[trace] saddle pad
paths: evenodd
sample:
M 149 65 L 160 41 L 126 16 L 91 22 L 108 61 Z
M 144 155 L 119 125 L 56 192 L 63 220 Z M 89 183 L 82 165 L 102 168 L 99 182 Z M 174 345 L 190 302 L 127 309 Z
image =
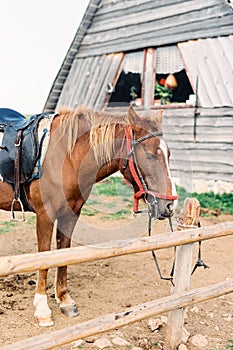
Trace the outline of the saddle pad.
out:
M 32 176 L 32 180 L 40 178 L 42 174 L 42 167 L 46 154 L 49 144 L 50 138 L 50 134 L 51 124 L 54 118 L 57 114 L 49 114 L 42 119 L 40 120 L 38 128 L 38 134 L 39 146 L 40 150 L 39 153 L 39 157 L 34 168 Z
M 3 135 L 2 131 L 1 133 L 0 131 L 0 147 L 2 145 Z M 3 178 L 0 172 L 0 181 L 3 181 Z

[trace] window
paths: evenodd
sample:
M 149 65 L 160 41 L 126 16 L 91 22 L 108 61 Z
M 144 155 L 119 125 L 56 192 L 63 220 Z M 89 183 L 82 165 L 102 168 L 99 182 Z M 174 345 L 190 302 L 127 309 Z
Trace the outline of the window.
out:
M 193 90 L 190 83 L 185 70 L 184 67 L 181 71 L 175 72 L 171 75 L 174 77 L 177 84 L 178 85 L 174 88 L 170 89 L 171 93 L 170 102 L 173 103 L 186 103 L 187 100 L 189 104 L 189 96 L 193 94 Z M 168 73 L 157 73 L 156 76 L 156 83 L 163 82 L 165 83 L 169 75 Z
M 108 104 L 109 107 L 126 106 L 130 104 L 138 106 L 142 105 L 147 108 L 152 108 L 166 104 L 169 108 L 179 103 L 183 106 L 189 105 L 195 103 L 195 98 L 192 87 L 190 83 L 179 51 L 176 45 L 171 46 L 161 47 L 156 49 L 152 48 L 125 54 L 122 64 L 118 73 L 118 79 L 110 97 Z M 171 78 L 174 84 L 167 84 Z
M 143 72 L 143 51 L 138 51 L 140 52 L 136 52 L 130 53 L 125 55 L 121 68 L 120 74 L 116 85 L 109 101 L 109 106 L 128 106 L 131 101 L 137 98 L 141 98 L 142 82 Z
M 165 86 L 165 93 L 166 91 L 166 85 L 168 85 L 168 98 L 167 102 L 176 103 L 186 103 L 186 101 L 189 101 L 189 96 L 193 94 L 193 90 L 189 81 L 177 46 L 169 46 L 165 47 L 159 48 L 156 51 L 156 77 L 155 86 L 158 84 Z M 169 75 L 171 83 L 173 81 L 174 85 L 165 83 Z M 157 98 L 160 97 L 158 92 L 157 94 Z M 159 87 L 158 90 L 159 93 Z

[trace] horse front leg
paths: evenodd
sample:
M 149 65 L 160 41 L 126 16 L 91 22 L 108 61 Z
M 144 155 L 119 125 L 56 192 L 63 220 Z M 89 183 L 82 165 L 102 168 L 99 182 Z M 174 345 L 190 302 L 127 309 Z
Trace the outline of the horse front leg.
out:
M 44 327 L 53 326 L 54 324 L 51 311 L 48 305 L 47 299 L 46 288 L 48 269 L 44 270 L 40 270 L 38 273 L 38 276 L 35 295 L 33 303 L 35 308 L 34 316 L 39 326 Z M 46 214 L 37 215 L 37 234 L 38 252 L 47 251 L 51 249 L 51 242 L 54 224 L 49 219 Z
M 70 296 L 68 291 L 67 278 L 67 266 L 57 267 L 56 284 L 56 288 L 55 293 L 57 302 L 59 305 L 61 312 L 67 316 L 74 317 L 78 315 L 78 310 L 75 302 Z M 58 218 L 57 233 L 57 249 L 65 248 L 69 248 L 71 244 L 71 237 L 76 223 L 78 218 L 77 214 L 71 213 L 73 214 L 66 217 Z

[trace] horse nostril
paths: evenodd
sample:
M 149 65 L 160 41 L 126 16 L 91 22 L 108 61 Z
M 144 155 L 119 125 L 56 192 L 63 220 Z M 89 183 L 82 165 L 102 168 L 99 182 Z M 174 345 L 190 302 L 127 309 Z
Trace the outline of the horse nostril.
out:
M 172 202 L 171 202 L 167 204 L 167 208 L 170 214 L 171 212 L 172 214 L 174 207 Z

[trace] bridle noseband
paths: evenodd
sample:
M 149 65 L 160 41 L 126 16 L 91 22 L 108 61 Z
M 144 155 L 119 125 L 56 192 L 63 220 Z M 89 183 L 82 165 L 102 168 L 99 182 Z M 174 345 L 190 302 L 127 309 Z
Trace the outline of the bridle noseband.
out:
M 157 199 L 174 200 L 178 199 L 178 196 L 171 196 L 158 193 L 159 192 L 150 191 L 145 181 L 138 165 L 135 149 L 136 146 L 144 141 L 154 137 L 161 136 L 164 134 L 160 131 L 152 132 L 137 139 L 135 139 L 135 134 L 133 130 L 132 135 L 134 137 L 131 137 L 131 126 L 127 125 L 125 133 L 126 145 L 127 153 L 122 169 L 123 176 L 128 164 L 132 176 L 137 185 L 139 189 L 134 195 L 134 213 L 140 212 L 138 209 L 139 204 L 139 200 L 144 194 L 144 199 L 148 206 L 148 210 L 151 211 L 151 217 L 157 217 L 156 209 L 157 205 Z

